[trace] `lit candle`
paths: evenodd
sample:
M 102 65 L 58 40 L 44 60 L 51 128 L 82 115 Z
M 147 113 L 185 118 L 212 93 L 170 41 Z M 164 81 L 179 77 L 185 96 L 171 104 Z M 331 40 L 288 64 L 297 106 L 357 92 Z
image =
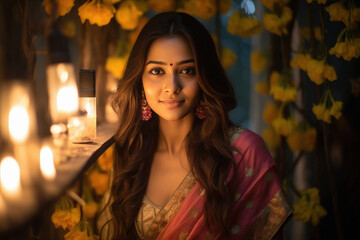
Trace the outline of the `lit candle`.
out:
M 54 160 L 53 153 L 51 148 L 47 146 L 45 146 L 41 148 L 40 153 L 40 167 L 43 177 L 48 180 L 53 180 L 56 176 L 56 172 L 54 164 Z
M 20 143 L 25 141 L 28 135 L 29 131 L 30 120 L 29 119 L 29 115 L 25 107 L 21 106 L 15 106 L 10 110 L 9 115 L 9 119 L 8 121 L 9 125 L 9 129 L 11 137 L 15 142 Z
M 9 156 L 7 156 L 1 161 L 0 166 L 0 174 L 1 186 L 3 190 L 4 194 L 5 194 L 11 197 L 18 196 L 20 193 L 20 169 L 19 165 L 15 159 Z

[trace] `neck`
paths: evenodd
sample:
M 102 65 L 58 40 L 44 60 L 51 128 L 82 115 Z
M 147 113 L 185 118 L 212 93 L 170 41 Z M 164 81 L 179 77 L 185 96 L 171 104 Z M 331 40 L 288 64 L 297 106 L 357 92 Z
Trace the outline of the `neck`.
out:
M 191 129 L 194 119 L 192 115 L 189 115 L 184 118 L 180 120 L 173 121 L 169 121 L 159 118 L 159 136 L 158 151 L 167 151 L 171 155 L 178 154 L 185 149 L 185 139 Z

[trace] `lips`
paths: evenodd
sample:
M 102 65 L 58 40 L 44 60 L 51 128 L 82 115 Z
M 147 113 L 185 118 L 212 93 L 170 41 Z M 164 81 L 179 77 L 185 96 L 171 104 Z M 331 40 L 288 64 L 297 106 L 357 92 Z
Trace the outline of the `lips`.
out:
M 184 102 L 184 100 L 176 100 L 168 99 L 170 100 L 166 100 L 158 101 L 168 107 L 172 108 L 177 107 L 183 104 Z

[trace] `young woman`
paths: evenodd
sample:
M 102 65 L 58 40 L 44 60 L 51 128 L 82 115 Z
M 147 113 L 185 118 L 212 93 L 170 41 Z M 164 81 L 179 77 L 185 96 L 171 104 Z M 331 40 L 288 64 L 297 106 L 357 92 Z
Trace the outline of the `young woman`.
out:
M 131 53 L 124 73 L 118 84 L 118 88 L 113 106 L 119 116 L 119 124 L 115 136 L 116 150 L 109 208 L 112 217 L 105 225 L 102 232 L 103 238 L 112 239 L 272 239 L 277 237 L 285 221 L 292 212 L 282 193 L 274 162 L 264 146 L 263 140 L 256 134 L 241 127 L 234 126 L 229 119 L 228 112 L 236 106 L 233 89 L 219 61 L 213 41 L 209 33 L 196 19 L 185 13 L 166 12 L 156 15 L 146 24 L 139 35 Z

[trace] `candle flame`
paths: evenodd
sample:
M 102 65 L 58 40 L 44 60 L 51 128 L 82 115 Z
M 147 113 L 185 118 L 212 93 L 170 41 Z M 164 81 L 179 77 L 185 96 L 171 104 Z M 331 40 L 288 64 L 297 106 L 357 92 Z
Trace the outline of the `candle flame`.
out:
M 29 131 L 29 115 L 25 107 L 19 106 L 15 106 L 10 110 L 9 115 L 9 129 L 11 136 L 15 142 L 21 143 L 21 142 L 25 141 L 28 135 Z
M 77 89 L 74 87 L 63 87 L 58 91 L 57 96 L 57 108 L 59 111 L 66 112 L 73 112 L 77 110 L 78 106 L 78 96 Z
M 17 162 L 14 158 L 8 156 L 4 158 L 1 162 L 0 167 L 0 178 L 2 187 L 7 193 L 11 194 L 15 194 L 19 191 L 20 183 L 20 168 Z
M 40 166 L 42 174 L 43 175 L 45 179 L 50 180 L 54 179 L 56 175 L 56 171 L 55 169 L 54 162 L 53 153 L 50 147 L 46 146 L 43 146 L 40 152 Z

